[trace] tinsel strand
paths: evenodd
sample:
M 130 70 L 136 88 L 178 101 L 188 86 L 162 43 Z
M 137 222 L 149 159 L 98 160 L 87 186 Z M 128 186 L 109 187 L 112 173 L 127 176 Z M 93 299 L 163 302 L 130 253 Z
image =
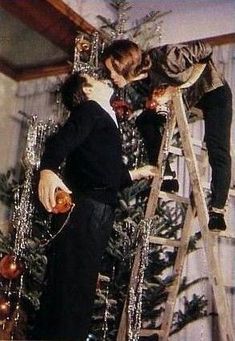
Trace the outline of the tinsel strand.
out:
M 138 273 L 135 279 L 135 287 L 131 287 L 129 292 L 128 309 L 128 341 L 138 341 L 140 331 L 141 327 L 142 303 L 143 288 L 144 276 L 145 269 L 148 263 L 149 245 L 149 239 L 151 227 L 151 219 L 146 220 L 142 220 L 140 223 L 140 227 L 142 231 L 141 249 L 140 254 L 140 261 L 139 266 Z
M 56 128 L 55 124 L 51 121 L 46 122 L 48 123 L 37 122 L 37 116 L 32 116 L 28 122 L 28 126 L 27 139 L 24 159 L 25 173 L 25 178 L 22 186 L 17 189 L 14 196 L 14 205 L 12 217 L 12 224 L 15 231 L 15 238 L 13 250 L 13 254 L 20 259 L 23 257 L 28 245 L 28 241 L 32 235 L 32 224 L 35 207 L 33 197 L 33 180 L 35 171 L 38 170 L 45 140 L 47 136 L 51 134 Z M 24 284 L 24 272 L 20 277 L 20 284 L 17 293 L 13 333 L 10 338 L 14 339 L 14 330 L 17 325 L 20 315 L 20 302 L 22 295 Z M 12 280 L 9 283 L 7 296 L 10 298 L 12 295 Z
M 166 119 L 165 128 L 166 140 L 165 138 L 163 149 L 163 161 L 161 167 L 161 175 L 163 178 L 164 174 L 166 161 L 168 157 L 170 144 L 170 138 L 171 140 L 170 131 L 170 122 L 172 117 L 172 113 L 170 109 L 170 105 L 169 104 L 165 106 L 165 111 L 164 111 Z

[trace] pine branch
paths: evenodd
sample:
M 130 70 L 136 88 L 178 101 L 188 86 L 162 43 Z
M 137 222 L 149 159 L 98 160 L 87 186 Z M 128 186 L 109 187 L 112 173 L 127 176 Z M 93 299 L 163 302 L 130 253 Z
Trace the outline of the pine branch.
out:
M 170 335 L 174 334 L 178 332 L 182 329 L 188 324 L 196 320 L 204 317 L 207 316 L 207 301 L 204 296 L 204 295 L 199 296 L 195 294 L 194 293 L 191 300 L 188 300 L 185 296 L 184 299 L 184 312 L 180 310 L 174 314 L 173 321 L 173 327 L 171 332 Z
M 16 178 L 16 169 L 14 168 L 9 168 L 6 173 L 0 173 L 0 201 L 2 201 L 6 206 L 10 208 L 13 203 L 14 197 L 14 193 L 17 188 L 19 185 L 19 184 Z
M 138 20 L 136 20 L 135 25 L 126 31 L 126 33 L 130 32 L 141 31 L 139 30 L 143 31 L 143 25 L 145 25 L 151 23 L 156 24 L 155 21 L 162 17 L 167 15 L 171 13 L 172 12 L 171 10 L 169 11 L 164 12 L 158 11 L 152 11 L 148 14 L 142 18 Z

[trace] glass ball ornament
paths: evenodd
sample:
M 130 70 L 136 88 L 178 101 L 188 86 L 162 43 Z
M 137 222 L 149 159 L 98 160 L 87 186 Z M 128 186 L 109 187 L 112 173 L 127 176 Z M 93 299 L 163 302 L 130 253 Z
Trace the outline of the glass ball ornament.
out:
M 114 99 L 111 104 L 113 108 L 113 109 L 118 117 L 122 118 L 126 116 L 127 118 L 132 112 L 130 106 L 127 102 L 121 99 Z
M 151 110 L 155 110 L 157 105 L 155 101 L 151 99 L 148 99 L 146 102 L 145 107 L 146 109 Z
M 3 257 L 0 262 L 0 275 L 6 279 L 12 280 L 10 279 L 15 279 L 21 275 L 24 271 L 24 265 L 20 259 L 15 255 L 12 255 L 8 254 Z
M 90 50 L 91 48 L 91 42 L 82 36 L 82 37 L 77 38 L 75 44 L 76 49 L 81 53 L 81 52 L 85 52 Z
M 56 191 L 55 196 L 56 204 L 52 211 L 52 212 L 56 214 L 61 213 L 65 213 L 69 211 L 72 205 L 72 199 L 69 193 L 68 193 L 60 189 Z
M 10 315 L 11 307 L 9 299 L 5 296 L 4 295 L 0 295 L 0 319 L 1 321 L 6 319 Z

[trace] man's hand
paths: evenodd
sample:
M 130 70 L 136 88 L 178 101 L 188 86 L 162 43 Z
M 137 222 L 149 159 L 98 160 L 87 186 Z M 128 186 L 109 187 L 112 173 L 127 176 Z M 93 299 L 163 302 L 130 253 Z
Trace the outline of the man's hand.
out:
M 59 188 L 70 194 L 71 194 L 71 192 L 68 188 L 63 182 L 53 171 L 45 169 L 40 172 L 40 179 L 38 189 L 38 193 L 39 199 L 40 201 L 48 212 L 52 212 L 52 211 L 56 204 L 55 197 L 55 190 Z
M 149 165 L 145 165 L 145 166 L 129 171 L 130 173 L 131 178 L 134 182 L 134 180 L 139 180 L 143 178 L 144 178 L 148 179 L 153 177 L 157 174 L 156 173 L 157 168 L 153 166 Z

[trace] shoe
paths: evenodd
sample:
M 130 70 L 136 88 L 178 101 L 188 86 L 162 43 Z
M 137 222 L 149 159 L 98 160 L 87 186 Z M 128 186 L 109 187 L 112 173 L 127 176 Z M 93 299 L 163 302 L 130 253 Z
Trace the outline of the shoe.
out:
M 227 226 L 226 225 L 224 218 L 224 214 L 222 213 L 217 213 L 212 211 L 210 212 L 209 213 L 209 218 L 208 227 L 210 231 L 215 231 L 213 232 L 219 231 L 217 232 L 224 231 L 225 231 Z
M 168 192 L 178 192 L 179 190 L 179 184 L 177 179 L 166 179 L 162 181 L 161 187 L 161 191 Z

